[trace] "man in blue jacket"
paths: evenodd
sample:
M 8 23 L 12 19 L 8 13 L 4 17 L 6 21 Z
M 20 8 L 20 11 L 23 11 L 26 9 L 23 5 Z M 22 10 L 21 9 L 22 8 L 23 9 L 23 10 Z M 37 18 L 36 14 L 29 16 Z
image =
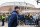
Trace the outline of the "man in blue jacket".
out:
M 17 26 L 17 22 L 19 10 L 20 8 L 17 6 L 16 5 L 14 12 L 13 10 L 12 14 L 9 19 L 8 23 L 8 27 L 16 27 Z

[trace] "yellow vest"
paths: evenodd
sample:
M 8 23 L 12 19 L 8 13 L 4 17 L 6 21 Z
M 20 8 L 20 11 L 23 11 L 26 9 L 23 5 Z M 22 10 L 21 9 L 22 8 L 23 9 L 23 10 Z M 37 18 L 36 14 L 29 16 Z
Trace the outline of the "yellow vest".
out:
M 6 17 L 7 16 L 3 17 L 2 15 L 2 19 L 5 19 Z

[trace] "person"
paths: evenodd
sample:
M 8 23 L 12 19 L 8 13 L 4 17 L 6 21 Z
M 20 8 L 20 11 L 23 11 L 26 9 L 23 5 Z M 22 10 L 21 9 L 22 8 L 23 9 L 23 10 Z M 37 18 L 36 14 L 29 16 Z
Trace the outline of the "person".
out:
M 36 18 L 34 14 L 33 17 L 34 23 L 35 25 Z
M 20 8 L 21 7 L 15 6 L 14 10 L 11 15 L 8 22 L 8 27 L 15 27 L 19 24 L 18 23 L 17 21 Z
M 39 13 L 38 22 L 38 27 L 40 27 L 40 15 Z
M 20 19 L 21 21 L 21 25 L 24 25 L 24 14 L 21 14 L 20 16 L 21 18 Z
M 8 15 L 4 14 L 6 15 L 5 21 L 8 21 Z
M 34 21 L 32 14 L 30 14 L 30 25 L 31 25 L 33 21 L 33 26 L 35 24 Z
M 38 24 L 38 16 L 40 16 L 36 13 L 35 15 L 36 21 L 35 22 L 37 26 Z
M 6 17 L 5 13 L 3 13 L 2 18 L 2 26 L 4 26 L 4 21 Z
M 28 26 L 28 18 L 29 18 L 28 14 L 24 16 L 25 20 L 25 26 L 27 24 Z
M 39 15 L 36 13 L 35 16 L 37 21 Z

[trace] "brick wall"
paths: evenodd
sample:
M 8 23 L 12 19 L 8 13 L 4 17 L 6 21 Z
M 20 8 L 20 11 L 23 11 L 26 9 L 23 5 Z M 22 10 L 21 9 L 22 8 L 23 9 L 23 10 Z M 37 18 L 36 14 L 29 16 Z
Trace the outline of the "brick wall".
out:
M 4 7 L 0 7 L 0 12 L 8 12 L 10 8 L 11 8 L 11 11 L 15 10 L 14 9 L 14 7 Z M 34 9 L 31 8 L 29 9 L 25 9 L 26 10 L 40 10 L 39 8 L 32 8 Z M 23 10 L 24 12 L 24 8 Z
M 12 12 L 14 9 L 13 7 L 0 7 L 0 12 L 5 12 L 3 11 L 8 12 L 9 10 L 10 8 Z

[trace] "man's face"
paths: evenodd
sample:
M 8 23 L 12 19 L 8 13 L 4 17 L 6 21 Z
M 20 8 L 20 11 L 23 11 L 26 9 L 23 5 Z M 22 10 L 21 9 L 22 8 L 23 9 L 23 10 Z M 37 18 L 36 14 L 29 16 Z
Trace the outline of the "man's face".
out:
M 16 11 L 19 12 L 19 8 L 17 8 Z

